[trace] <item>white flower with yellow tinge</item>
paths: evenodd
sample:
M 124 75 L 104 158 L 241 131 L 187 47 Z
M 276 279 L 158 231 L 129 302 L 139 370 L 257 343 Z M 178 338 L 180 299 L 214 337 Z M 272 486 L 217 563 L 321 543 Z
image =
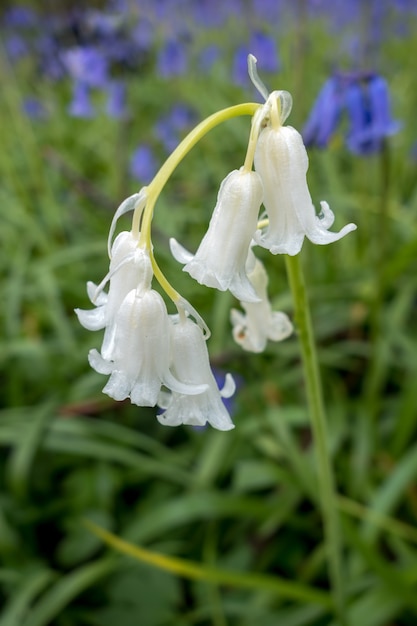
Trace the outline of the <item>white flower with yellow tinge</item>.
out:
M 129 292 L 120 306 L 114 326 L 114 340 L 111 351 L 106 358 L 96 350 L 90 350 L 89 359 L 91 367 L 101 374 L 111 375 L 102 391 L 116 400 L 130 399 L 132 403 L 141 406 L 156 406 L 162 384 L 177 393 L 190 394 L 200 393 L 206 389 L 206 384 L 197 385 L 184 383 L 170 372 L 171 354 L 171 336 L 172 324 L 162 297 L 155 290 L 149 289 L 143 291 L 135 289 Z
M 138 239 L 129 232 L 122 232 L 117 236 L 111 249 L 110 270 L 98 287 L 89 281 L 87 289 L 91 300 L 97 304 L 96 309 L 90 311 L 76 310 L 80 323 L 89 330 L 105 329 L 101 351 L 90 350 L 88 357 L 91 367 L 99 373 L 111 376 L 102 391 L 116 400 L 130 399 L 132 403 L 142 406 L 155 406 L 162 385 L 178 393 L 189 394 L 200 393 L 206 389 L 206 385 L 190 385 L 182 383 L 170 372 L 171 358 L 171 339 L 172 321 L 168 314 L 164 300 L 151 286 L 153 274 L 149 251 L 138 246 Z M 107 283 L 110 283 L 108 295 L 103 291 Z
M 268 224 L 265 231 L 257 231 L 254 238 L 257 244 L 269 250 L 273 254 L 282 254 L 295 255 L 299 253 L 305 237 L 316 244 L 328 244 L 336 241 L 357 228 L 353 223 L 345 225 L 339 232 L 332 232 L 328 230 L 334 221 L 334 215 L 326 201 L 322 201 L 320 215 L 316 213 L 307 184 L 308 156 L 300 133 L 290 126 L 282 126 L 291 109 L 291 97 L 289 92 L 272 92 L 264 105 L 265 115 L 265 124 L 258 138 L 254 161 L 255 167 L 262 181 L 264 192 L 264 204 L 268 220 Z
M 108 274 L 98 286 L 90 280 L 87 284 L 87 291 L 92 303 L 97 305 L 94 310 L 85 310 L 75 309 L 81 324 L 89 330 L 105 329 L 101 352 L 104 358 L 108 358 L 114 349 L 116 318 L 122 302 L 129 292 L 133 289 L 150 289 L 153 274 L 149 256 L 145 250 L 138 247 L 138 242 L 131 232 L 124 231 L 117 236 L 112 247 L 110 265 Z M 109 284 L 108 294 L 103 291 L 108 282 Z
M 224 291 L 229 290 L 236 298 L 250 302 L 258 300 L 256 294 L 246 273 L 245 264 L 253 236 L 256 230 L 259 210 L 263 195 L 262 186 L 259 174 L 241 168 L 228 174 L 221 184 L 215 208 L 207 231 L 203 238 L 195 255 L 187 251 L 174 239 L 170 240 L 171 252 L 176 260 L 186 265 L 182 268 L 201 284 Z
M 264 350 L 268 340 L 275 341 L 282 341 L 292 334 L 293 326 L 287 315 L 283 312 L 273 311 L 267 295 L 268 276 L 263 264 L 251 251 L 248 260 L 248 275 L 256 291 L 259 301 L 250 303 L 242 301 L 241 304 L 245 314 L 236 309 L 231 309 L 231 320 L 233 327 L 233 336 L 236 342 L 248 351 L 258 353 Z
M 235 384 L 231 375 L 227 375 L 223 390 L 219 390 L 210 366 L 206 342 L 200 327 L 187 317 L 174 324 L 172 331 L 172 344 L 173 358 L 172 371 L 175 376 L 184 383 L 193 387 L 207 386 L 200 394 L 186 395 L 175 390 L 170 394 L 162 393 L 157 404 L 164 409 L 163 413 L 156 417 L 161 424 L 172 426 L 183 424 L 199 426 L 203 426 L 207 423 L 211 424 L 214 428 L 225 431 L 235 428 L 222 399 L 232 396 L 235 390 Z

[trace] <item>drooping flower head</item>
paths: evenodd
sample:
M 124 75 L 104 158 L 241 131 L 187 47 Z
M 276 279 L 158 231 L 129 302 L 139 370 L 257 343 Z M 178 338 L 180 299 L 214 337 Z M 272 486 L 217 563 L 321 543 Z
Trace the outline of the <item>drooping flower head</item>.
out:
M 89 363 L 96 371 L 109 377 L 103 391 L 116 400 L 130 399 L 132 403 L 142 406 L 160 406 L 164 411 L 157 417 L 161 423 L 172 426 L 180 424 L 203 426 L 208 423 L 220 430 L 231 430 L 233 424 L 222 398 L 231 397 L 236 387 L 230 374 L 220 391 L 211 370 L 206 343 L 210 332 L 199 314 L 170 284 L 160 269 L 154 256 L 151 235 L 151 223 L 156 199 L 174 167 L 214 122 L 224 121 L 224 110 L 204 121 L 185 138 L 148 186 L 124 201 L 114 215 L 108 236 L 109 271 L 99 285 L 89 282 L 86 288 L 95 309 L 76 311 L 82 325 L 91 330 L 105 329 L 101 350 L 90 350 Z M 305 236 L 315 243 L 323 244 L 335 241 L 356 227 L 351 223 L 338 233 L 328 232 L 334 217 L 327 204 L 322 201 L 322 214 L 316 215 L 306 181 L 308 158 L 301 136 L 294 128 L 283 125 L 291 109 L 291 96 L 286 92 L 268 92 L 257 76 L 256 67 L 249 61 L 249 75 L 267 102 L 261 106 L 251 103 L 226 109 L 226 113 L 249 112 L 253 115 L 248 145 L 243 166 L 230 172 L 222 182 L 207 231 L 194 256 L 171 239 L 171 249 L 176 259 L 186 264 L 184 269 L 200 283 L 223 291 L 228 290 L 240 300 L 245 313 L 232 310 L 234 337 L 246 350 L 262 352 L 268 340 L 280 341 L 292 333 L 292 326 L 285 313 L 273 312 L 267 294 L 268 279 L 264 266 L 253 254 L 252 247 L 259 244 L 274 253 L 298 254 Z M 132 230 L 122 232 L 113 240 L 117 219 L 130 210 L 134 210 Z M 169 315 L 164 299 L 152 286 L 154 277 L 177 309 L 178 315 Z M 262 201 L 267 211 L 259 224 L 258 217 Z
M 117 236 L 110 250 L 110 266 L 108 274 L 98 286 L 90 281 L 87 286 L 89 295 L 96 308 L 88 311 L 76 309 L 80 323 L 89 330 L 105 329 L 100 353 L 94 349 L 89 351 L 89 364 L 99 373 L 111 376 L 102 391 L 116 400 L 130 399 L 132 403 L 142 406 L 155 406 L 162 386 L 178 393 L 189 394 L 201 393 L 206 389 L 205 385 L 190 385 L 177 379 L 170 369 L 172 360 L 171 343 L 172 322 L 163 299 L 152 287 L 153 272 L 149 249 L 140 245 L 138 237 L 131 232 L 124 231 Z M 127 199 L 117 210 L 110 229 L 109 241 L 110 245 L 115 223 L 119 216 L 135 207 L 143 208 L 146 202 L 146 192 L 144 191 Z M 109 286 L 108 293 L 103 292 L 108 282 Z
M 188 318 L 184 318 L 174 325 L 172 333 L 173 366 L 172 370 L 174 375 L 186 384 L 192 386 L 205 385 L 206 389 L 199 394 L 187 395 L 173 391 L 170 395 L 164 394 L 160 396 L 159 404 L 165 411 L 158 416 L 158 421 L 163 424 L 171 426 L 183 424 L 203 426 L 207 423 L 220 430 L 231 430 L 234 426 L 221 397 L 229 397 L 234 393 L 235 385 L 231 376 L 227 375 L 224 388 L 220 392 L 210 366 L 206 343 L 201 328 Z
M 292 104 L 291 94 L 284 91 L 275 91 L 268 96 L 264 108 L 264 126 L 259 135 L 255 156 L 255 169 L 261 177 L 264 191 L 264 204 L 268 219 L 268 226 L 264 232 L 258 231 L 254 238 L 257 244 L 270 250 L 272 254 L 284 254 L 294 255 L 299 253 L 305 237 L 317 244 L 326 244 L 336 241 L 357 227 L 350 223 L 337 233 L 327 231 L 334 221 L 334 215 L 326 202 L 321 201 L 321 213 L 317 216 L 310 194 L 307 183 L 308 156 L 301 135 L 292 127 L 283 125 L 291 110 Z
M 234 296 L 241 300 L 256 301 L 258 298 L 247 276 L 245 266 L 252 238 L 257 226 L 258 215 L 263 193 L 261 179 L 255 171 L 233 170 L 222 182 L 218 195 L 217 202 L 210 221 L 209 227 L 195 255 L 193 255 L 180 246 L 173 238 L 170 243 L 172 253 L 179 262 L 185 263 L 184 270 L 201 284 L 224 291 L 229 289 Z
M 89 364 L 99 373 L 110 375 L 109 380 L 102 391 L 116 400 L 130 399 L 132 403 L 141 406 L 155 406 L 157 402 L 162 385 L 178 393 L 188 394 L 200 392 L 205 389 L 205 385 L 195 386 L 182 383 L 171 372 L 169 368 L 171 361 L 171 322 L 164 302 L 161 296 L 153 289 L 134 289 L 129 292 L 120 305 L 114 325 L 114 339 L 111 350 L 107 350 L 105 358 L 95 350 L 89 352 Z
M 259 302 L 240 302 L 245 313 L 235 309 L 231 309 L 231 320 L 233 327 L 233 336 L 235 340 L 244 350 L 257 353 L 262 352 L 265 348 L 268 340 L 275 341 L 282 341 L 291 335 L 293 327 L 287 315 L 279 311 L 273 311 L 267 294 L 268 276 L 263 263 L 250 251 L 247 263 L 248 276 L 257 293 Z

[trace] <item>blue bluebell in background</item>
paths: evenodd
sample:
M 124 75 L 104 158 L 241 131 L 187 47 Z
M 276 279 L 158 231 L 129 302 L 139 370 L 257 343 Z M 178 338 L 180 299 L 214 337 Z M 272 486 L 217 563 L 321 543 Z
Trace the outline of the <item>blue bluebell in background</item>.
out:
M 354 73 L 339 73 L 329 78 L 323 86 L 314 104 L 302 133 L 306 145 L 322 148 L 327 146 L 344 120 L 348 120 L 348 128 L 345 137 L 346 146 L 350 152 L 360 155 L 367 155 L 379 152 L 385 139 L 399 131 L 401 124 L 392 118 L 388 84 L 383 77 L 375 73 L 354 72 Z
M 148 184 L 153 178 L 157 172 L 158 168 L 158 164 L 152 148 L 147 144 L 141 144 L 136 148 L 131 157 L 130 162 L 130 175 L 143 184 Z

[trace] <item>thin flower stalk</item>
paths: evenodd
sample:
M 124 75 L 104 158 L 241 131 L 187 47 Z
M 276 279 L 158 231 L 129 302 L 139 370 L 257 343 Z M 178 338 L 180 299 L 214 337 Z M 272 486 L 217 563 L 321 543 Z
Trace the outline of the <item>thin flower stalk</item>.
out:
M 329 573 L 332 586 L 335 608 L 341 625 L 347 626 L 345 615 L 345 605 L 341 551 L 342 551 L 338 509 L 334 475 L 330 456 L 327 421 L 323 399 L 322 386 L 308 298 L 303 274 L 299 256 L 293 256 L 285 255 L 287 273 L 294 304 L 294 320 L 300 343 L 310 418 L 316 455 L 318 488 L 320 496 L 323 519 L 327 557 L 329 565 Z

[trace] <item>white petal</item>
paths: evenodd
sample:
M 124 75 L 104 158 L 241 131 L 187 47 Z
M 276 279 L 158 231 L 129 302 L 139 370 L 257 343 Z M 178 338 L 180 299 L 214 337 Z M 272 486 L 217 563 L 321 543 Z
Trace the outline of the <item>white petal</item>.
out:
M 235 393 L 236 389 L 236 385 L 234 380 L 231 374 L 227 373 L 226 375 L 225 382 L 222 389 L 220 391 L 220 395 L 224 398 L 229 398 Z
M 331 227 L 334 223 L 335 217 L 333 212 L 326 201 L 320 201 L 321 211 L 318 217 L 320 220 L 322 226 L 327 229 Z
M 258 297 L 254 288 L 247 276 L 248 275 L 242 273 L 236 274 L 234 278 L 231 282 L 228 288 L 234 297 L 242 301 L 251 302 L 259 302 L 260 298 Z
M 106 360 L 99 354 L 97 350 L 93 349 L 89 351 L 88 358 L 90 366 L 96 371 L 101 374 L 107 375 L 111 374 L 114 368 L 114 364 Z
M 256 232 L 255 240 L 258 244 L 269 249 L 273 254 L 284 253 L 295 255 L 300 251 L 305 235 L 315 244 L 326 244 L 336 241 L 357 227 L 353 224 L 349 224 L 336 234 L 327 230 L 333 223 L 334 217 L 327 203 L 322 203 L 322 215 L 317 217 L 307 184 L 308 156 L 301 136 L 293 127 L 285 126 L 277 130 L 267 126 L 260 135 L 255 156 L 255 166 L 263 181 L 265 193 L 264 203 L 268 214 L 269 224 L 265 233 Z
M 134 194 L 123 201 L 116 211 L 112 220 L 109 232 L 108 241 L 108 253 L 110 259 L 111 255 L 112 240 L 116 226 L 117 220 L 124 214 L 138 207 L 141 212 L 145 206 L 147 199 L 146 190 L 146 186 L 139 191 L 141 192 Z
M 174 238 L 170 238 L 169 243 L 170 249 L 173 256 L 175 260 L 176 260 L 180 263 L 185 264 L 193 259 L 194 255 L 187 250 Z
M 163 413 L 157 416 L 158 421 L 164 425 L 175 426 L 181 424 L 197 426 L 203 426 L 208 423 L 219 430 L 225 431 L 233 429 L 234 425 L 218 393 L 215 395 L 207 397 L 206 393 L 199 396 L 183 396 L 174 394 L 168 407 Z
M 256 302 L 257 297 L 247 276 L 245 266 L 253 236 L 256 230 L 259 210 L 263 194 L 262 182 L 258 174 L 252 171 L 248 172 L 242 169 L 229 172 L 222 182 L 219 190 L 216 204 L 207 230 L 194 256 L 188 253 L 175 242 L 171 242 L 171 249 L 176 259 L 186 263 L 183 269 L 201 284 L 224 291 L 230 290 L 236 298 Z
M 159 408 L 165 409 L 167 408 L 171 399 L 171 392 L 170 392 L 166 390 L 161 390 L 158 399 L 157 403 Z
M 101 291 L 99 294 L 98 290 L 98 286 L 92 281 L 87 281 L 87 293 L 89 298 L 91 302 L 97 306 L 104 305 L 107 301 L 107 294 Z
M 206 344 L 201 329 L 193 322 L 187 318 L 173 327 L 172 335 L 173 339 L 173 374 L 179 379 L 189 384 L 206 384 L 207 388 L 203 393 L 196 395 L 186 395 L 173 392 L 165 412 L 158 416 L 158 421 L 163 424 L 174 425 L 181 423 L 193 425 L 203 425 L 208 422 L 220 430 L 228 430 L 234 427 L 223 401 L 210 367 Z M 225 391 L 231 391 L 232 384 L 228 378 Z
M 259 353 L 265 349 L 267 342 L 267 337 L 263 328 L 259 328 L 255 325 L 251 324 L 249 316 L 245 316 L 242 314 L 238 317 L 239 312 L 232 308 L 231 317 L 233 328 L 233 338 L 243 349 L 250 352 Z
M 75 309 L 75 312 L 81 325 L 88 330 L 93 331 L 99 330 L 105 327 L 105 307 L 103 306 L 91 310 L 87 310 Z
M 142 371 L 138 379 L 132 386 L 130 393 L 130 397 L 132 404 L 135 404 L 139 406 L 156 406 L 160 392 L 161 384 L 160 379 L 152 375 L 146 378 L 143 375 Z
M 166 411 L 156 416 L 158 421 L 161 425 L 174 427 L 183 424 L 182 417 L 179 411 L 167 413 Z M 158 405 L 162 408 L 166 408 L 161 405 Z
M 117 401 L 122 401 L 128 398 L 130 394 L 132 383 L 130 379 L 127 375 L 125 371 L 121 370 L 114 370 L 111 375 L 107 383 L 103 389 L 103 393 L 107 394 L 112 398 Z
M 202 393 L 208 389 L 208 385 L 206 383 L 196 384 L 189 384 L 183 383 L 176 379 L 169 371 L 168 371 L 164 373 L 162 382 L 166 387 L 172 391 L 185 395 L 197 395 Z
M 272 312 L 269 324 L 267 333 L 268 339 L 275 341 L 281 341 L 285 339 L 291 335 L 293 331 L 293 326 L 290 320 L 286 314 L 282 312 Z
M 186 299 L 181 296 L 176 304 L 176 305 L 186 311 L 186 313 L 192 317 L 202 331 L 206 341 L 211 336 L 211 332 L 204 320 L 193 306 Z
M 105 330 L 101 348 L 101 353 L 104 359 L 109 360 L 114 359 L 116 344 L 117 320 L 114 320 L 109 323 L 107 319 L 107 324 Z

